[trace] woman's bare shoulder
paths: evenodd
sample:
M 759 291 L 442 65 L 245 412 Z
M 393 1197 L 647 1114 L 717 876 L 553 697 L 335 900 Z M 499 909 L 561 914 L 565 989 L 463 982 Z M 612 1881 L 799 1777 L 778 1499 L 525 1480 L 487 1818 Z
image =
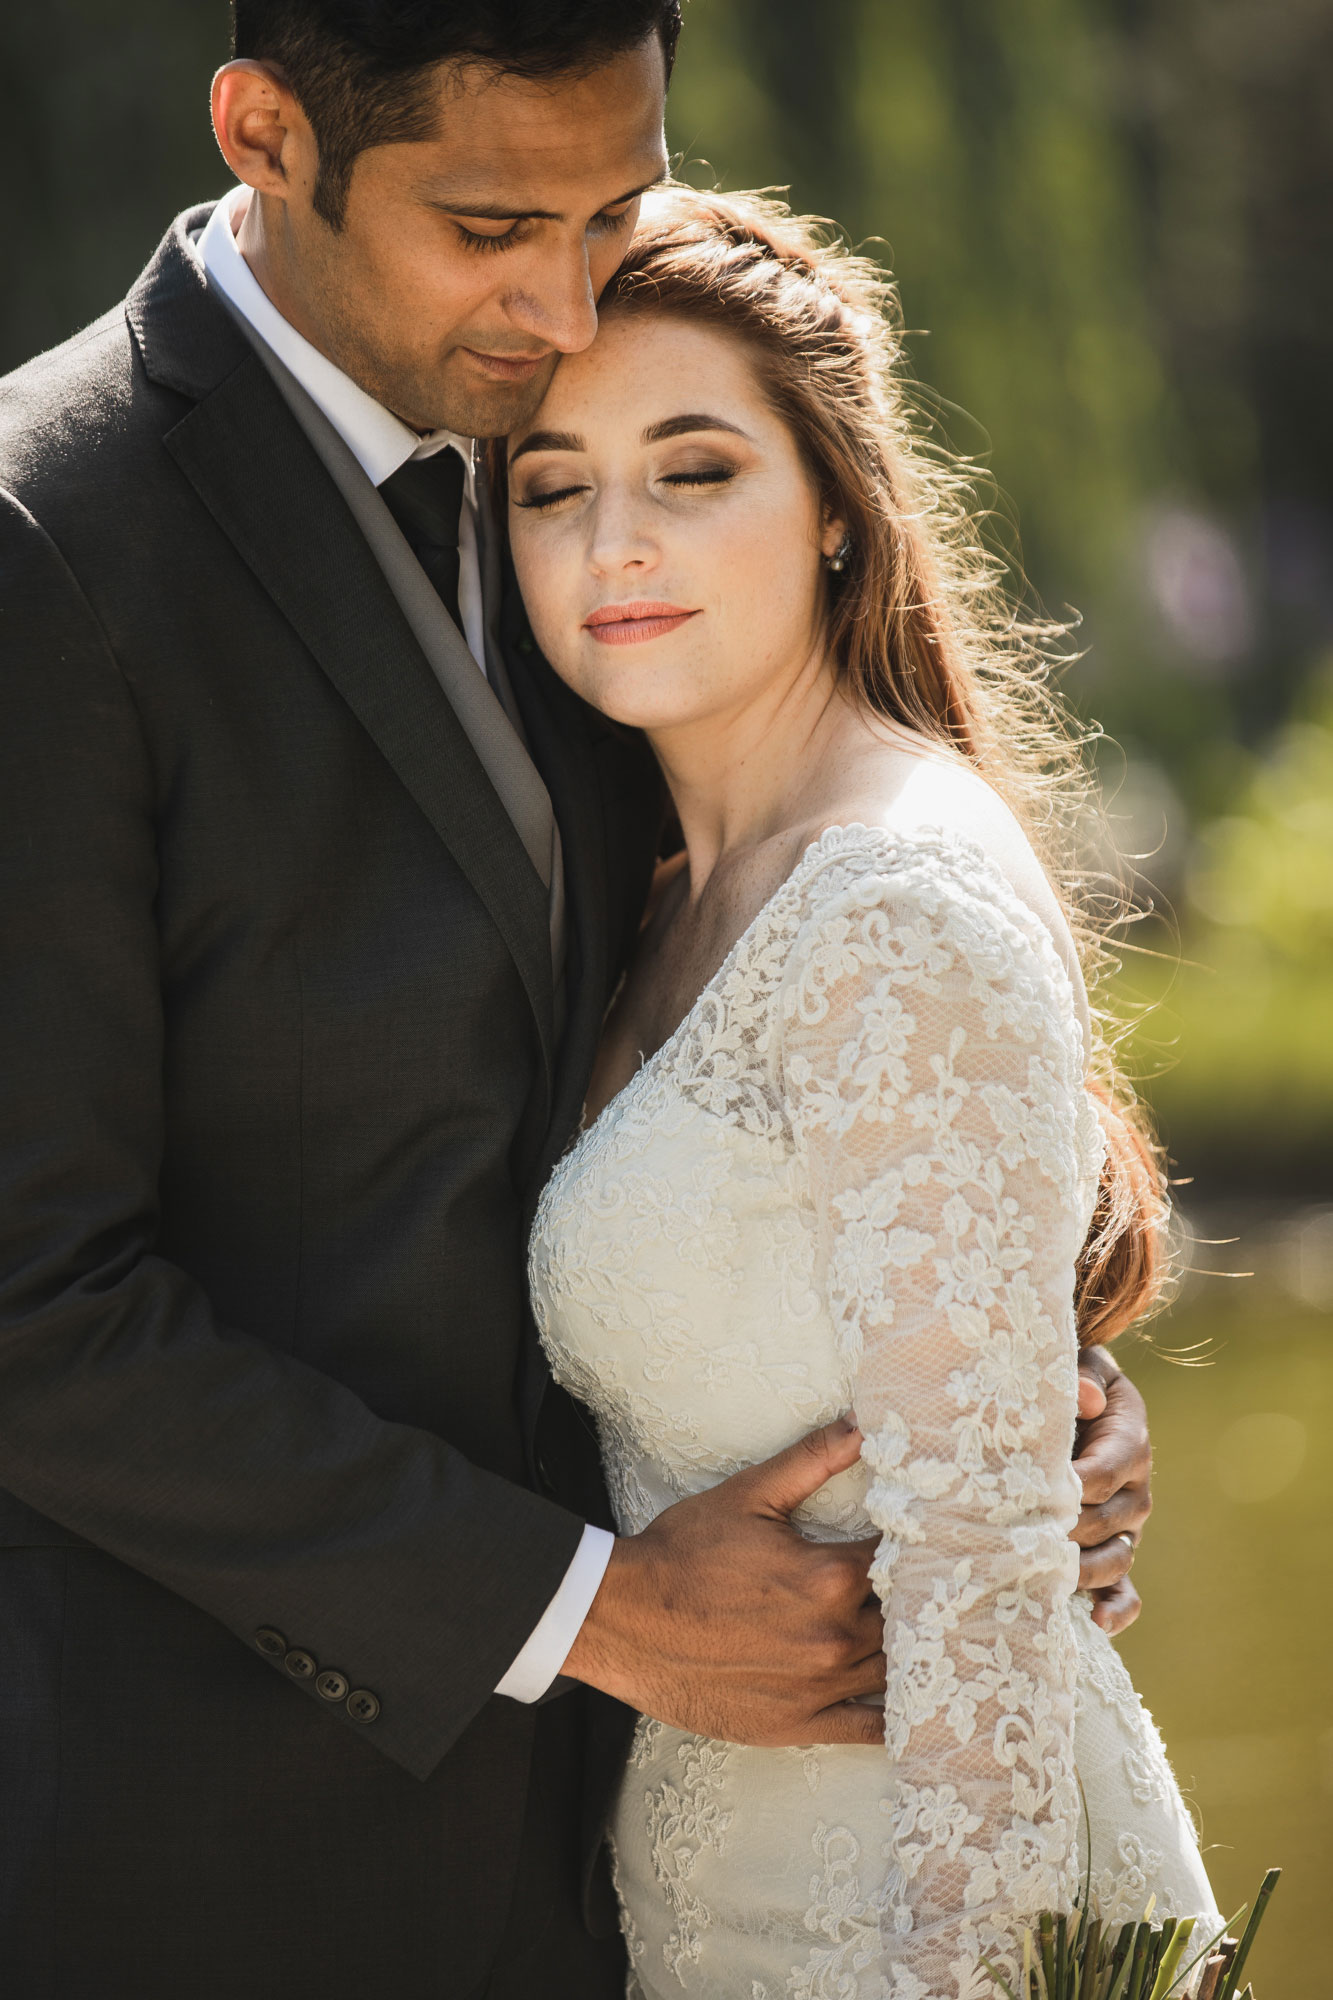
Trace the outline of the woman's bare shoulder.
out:
M 1076 946 L 1059 897 L 1014 813 L 979 773 L 948 751 L 902 733 L 901 740 L 882 746 L 878 755 L 857 758 L 852 782 L 825 817 L 825 826 L 863 824 L 906 837 L 939 830 L 975 844 L 1005 876 L 1015 893 L 1051 933 L 1081 999 L 1082 983 Z
M 835 793 L 824 798 L 823 826 L 862 824 L 905 836 L 938 830 L 978 845 L 1020 891 L 1048 884 L 1038 860 L 1013 813 L 978 772 L 945 747 L 897 729 L 890 740 L 876 740 L 847 763 Z

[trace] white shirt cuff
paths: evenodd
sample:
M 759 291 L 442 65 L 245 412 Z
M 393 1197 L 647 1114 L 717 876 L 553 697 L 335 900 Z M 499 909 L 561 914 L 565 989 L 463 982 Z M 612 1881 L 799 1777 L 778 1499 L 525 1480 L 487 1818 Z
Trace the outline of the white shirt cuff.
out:
M 570 1566 L 538 1624 L 494 1691 L 526 1704 L 539 1701 L 557 1678 L 586 1618 L 606 1571 L 615 1542 L 614 1534 L 588 1523 Z

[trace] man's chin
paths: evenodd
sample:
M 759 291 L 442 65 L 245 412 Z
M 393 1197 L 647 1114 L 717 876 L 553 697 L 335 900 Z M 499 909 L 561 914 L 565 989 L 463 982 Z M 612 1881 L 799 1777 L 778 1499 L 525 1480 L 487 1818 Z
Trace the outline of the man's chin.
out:
M 486 380 L 461 357 L 451 357 L 440 381 L 422 385 L 422 403 L 433 410 L 433 427 L 451 430 L 462 436 L 481 438 L 506 436 L 531 418 L 543 399 L 559 356 L 553 354 L 523 381 L 507 383 Z

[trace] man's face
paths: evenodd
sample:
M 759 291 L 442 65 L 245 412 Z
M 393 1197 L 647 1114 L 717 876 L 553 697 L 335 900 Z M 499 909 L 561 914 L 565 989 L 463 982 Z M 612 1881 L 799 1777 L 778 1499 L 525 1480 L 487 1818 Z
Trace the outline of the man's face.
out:
M 438 113 L 434 137 L 420 142 L 386 144 L 361 153 L 353 167 L 342 229 L 333 231 L 315 212 L 313 135 L 283 147 L 288 190 L 276 258 L 277 301 L 306 335 L 372 395 L 417 429 L 447 428 L 469 436 L 505 435 L 537 409 L 560 354 L 582 350 L 596 334 L 596 299 L 622 259 L 638 214 L 638 193 L 664 175 L 665 63 L 656 36 L 583 77 L 534 82 L 460 65 L 443 65 L 436 82 Z

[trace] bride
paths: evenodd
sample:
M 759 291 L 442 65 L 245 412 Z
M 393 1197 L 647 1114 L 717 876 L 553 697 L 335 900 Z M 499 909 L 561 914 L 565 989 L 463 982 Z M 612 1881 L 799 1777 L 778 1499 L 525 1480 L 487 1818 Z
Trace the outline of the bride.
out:
M 1116 1089 L 1079 968 L 1097 958 L 1094 916 L 1069 884 L 1066 837 L 1083 795 L 1079 760 L 1041 683 L 1037 653 L 989 584 L 955 476 L 920 447 L 904 418 L 882 281 L 775 203 L 674 190 L 663 197 L 606 297 L 593 347 L 562 362 L 536 419 L 510 441 L 507 473 L 512 549 L 535 637 L 569 686 L 616 721 L 647 732 L 684 833 L 607 1024 L 582 1133 L 546 1188 L 530 1246 L 535 1310 L 554 1373 L 595 1412 L 621 1534 L 851 1411 L 860 1453 L 797 1517 L 811 1539 L 879 1538 L 870 1578 L 885 1618 L 884 1743 L 772 1749 L 715 1741 L 642 1717 L 610 1830 L 634 1995 L 749 2000 L 913 2000 L 993 1993 L 987 1958 L 1014 1980 L 1023 1920 L 1072 1906 L 1085 1868 L 1108 1922 L 1156 1912 L 1217 1918 L 1193 1831 L 1152 1724 L 1076 1587 L 1074 1437 L 1077 1343 L 1113 1334 L 1152 1304 L 1162 1192 L 1132 1101 Z

